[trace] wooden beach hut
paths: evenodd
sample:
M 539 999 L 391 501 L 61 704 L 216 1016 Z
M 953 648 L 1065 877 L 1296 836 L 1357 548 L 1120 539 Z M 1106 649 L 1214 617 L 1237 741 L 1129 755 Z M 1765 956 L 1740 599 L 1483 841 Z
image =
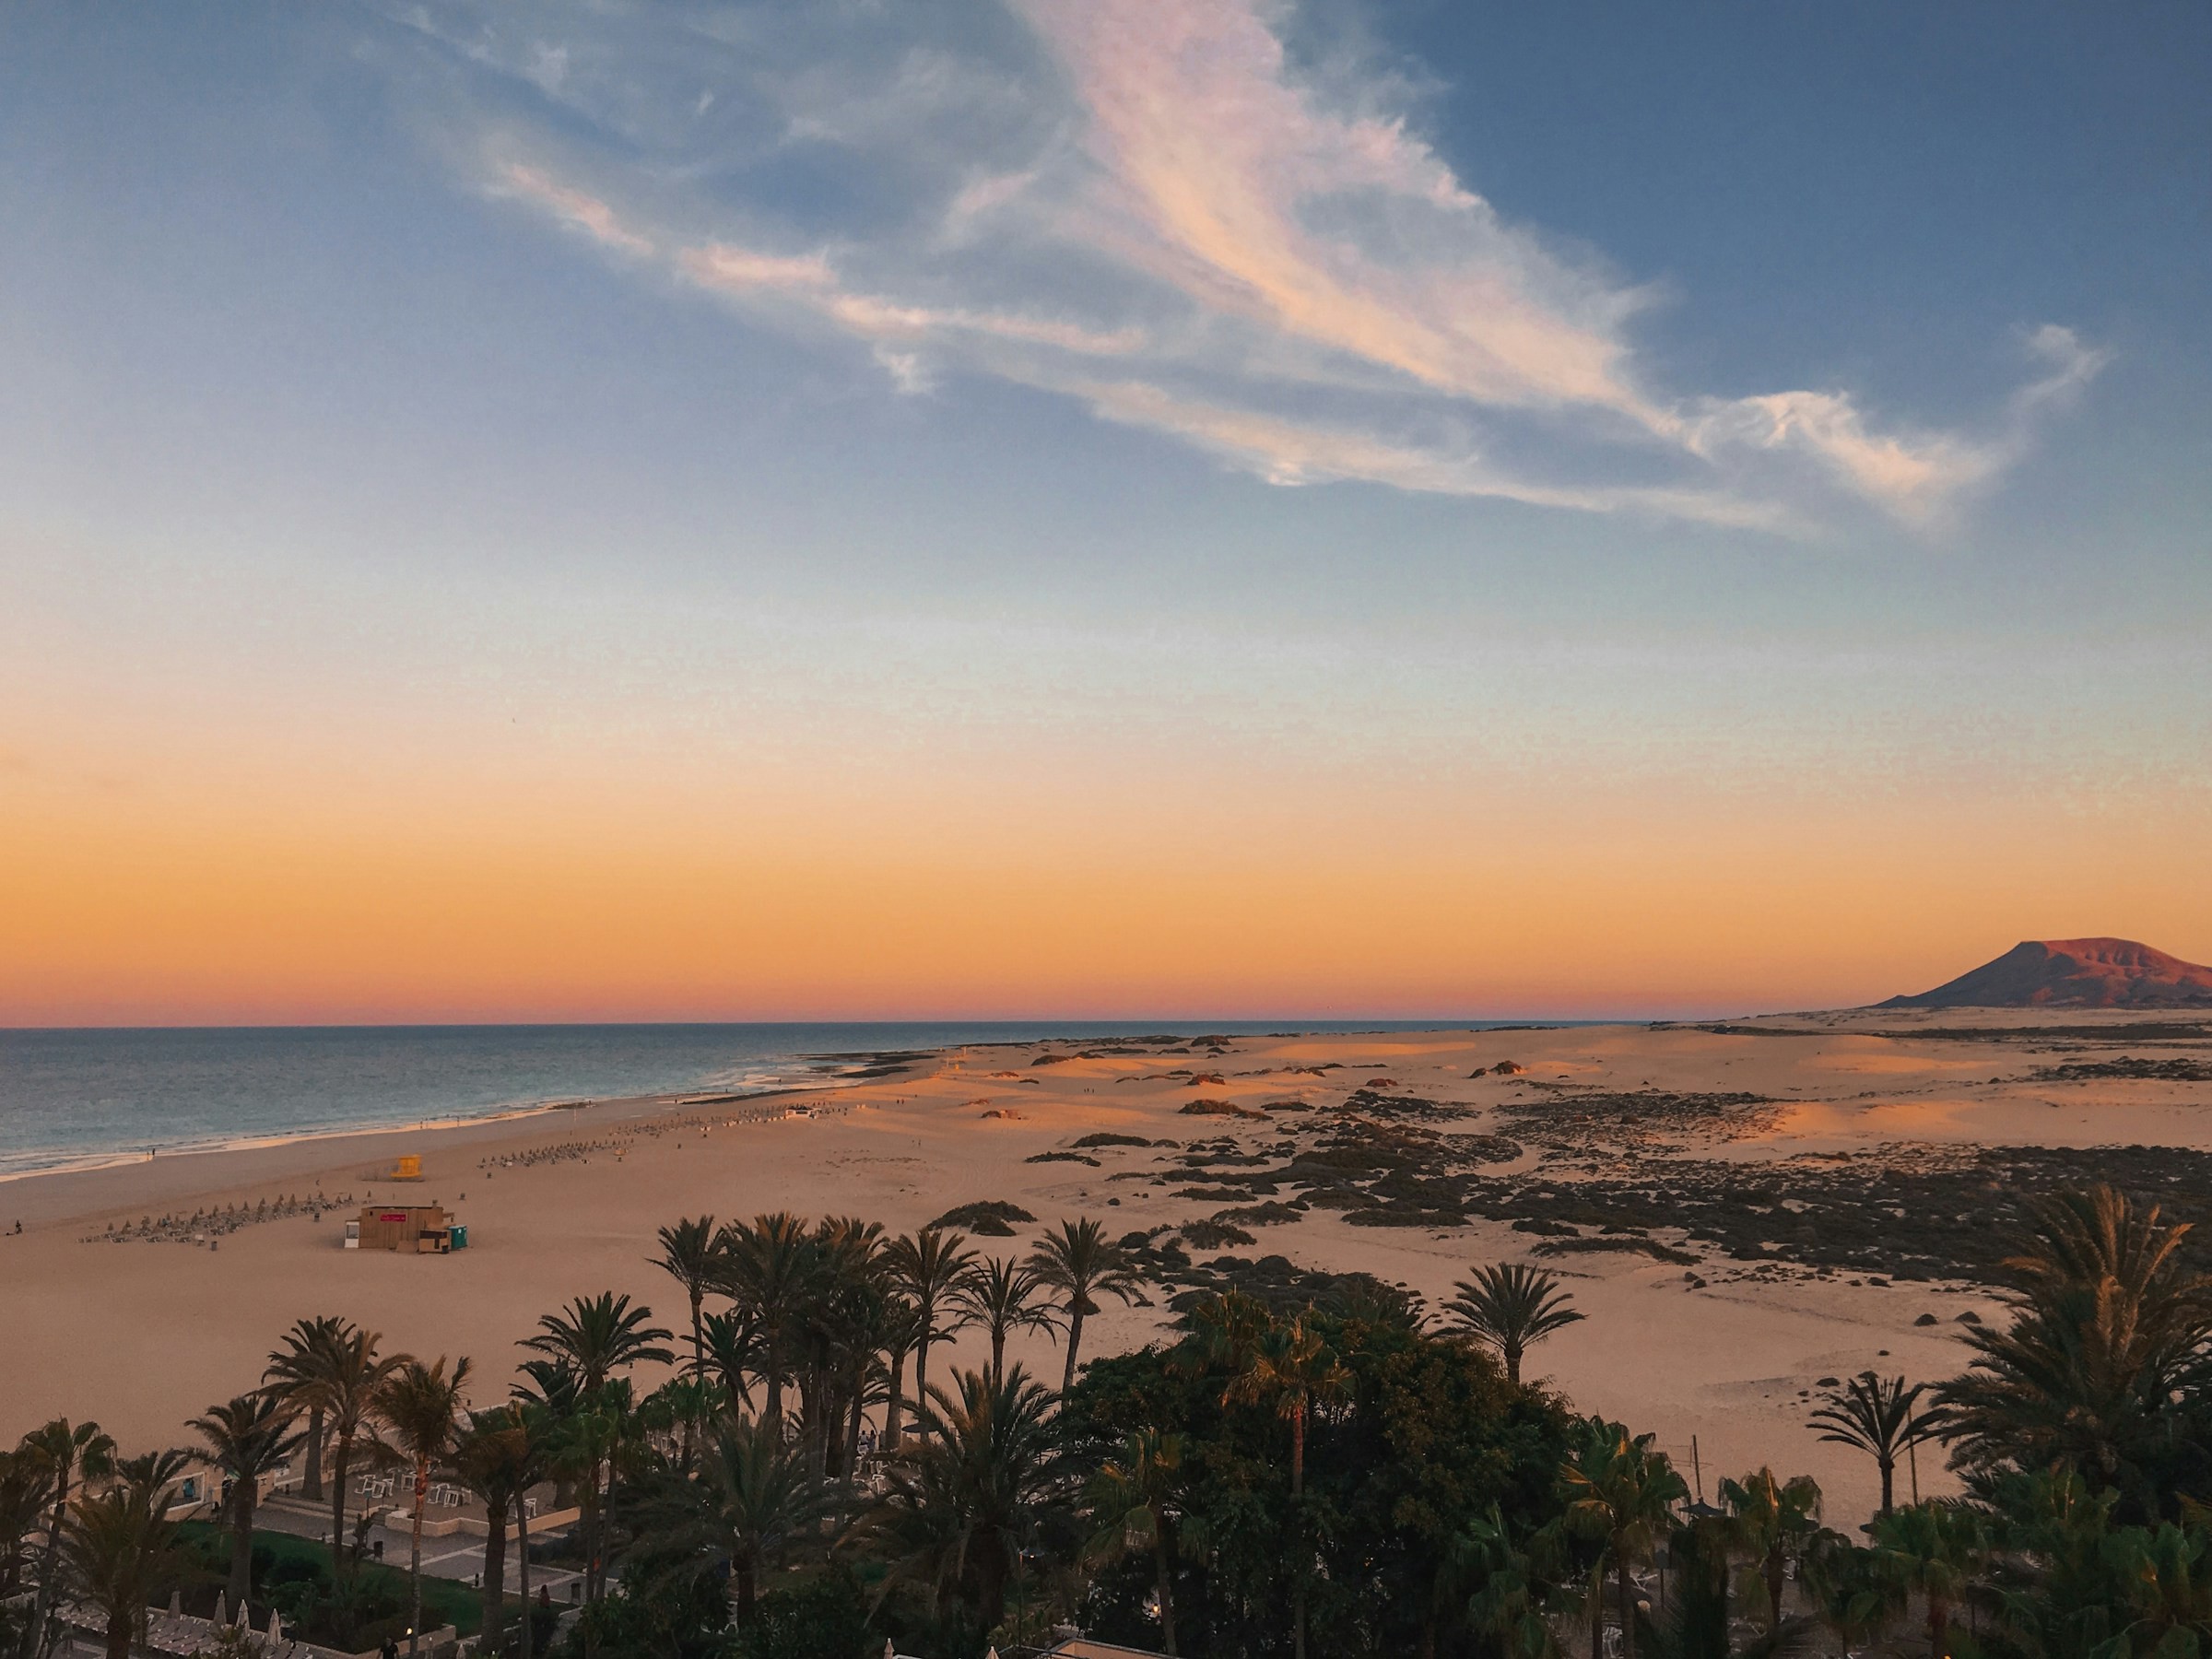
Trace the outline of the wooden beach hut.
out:
M 410 1253 L 447 1253 L 454 1248 L 466 1248 L 466 1227 L 457 1224 L 441 1206 L 371 1206 L 363 1207 L 357 1221 L 347 1225 L 346 1248 Z

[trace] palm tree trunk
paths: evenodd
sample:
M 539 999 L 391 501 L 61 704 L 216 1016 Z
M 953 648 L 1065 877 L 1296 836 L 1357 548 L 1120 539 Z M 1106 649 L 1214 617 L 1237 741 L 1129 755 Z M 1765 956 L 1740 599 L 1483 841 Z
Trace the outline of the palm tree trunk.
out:
M 1072 1390 L 1076 1380 L 1084 1318 L 1084 1298 L 1079 1290 L 1072 1296 L 1062 1393 L 1065 1394 Z
M 733 1561 L 733 1571 L 736 1580 L 737 1596 L 735 1618 L 740 1626 L 750 1626 L 755 1617 L 757 1595 L 757 1569 L 753 1558 L 747 1553 Z
M 1510 1386 L 1518 1391 L 1521 1384 L 1521 1364 L 1524 1351 L 1518 1342 L 1505 1344 L 1501 1350 Z
M 429 1459 L 418 1458 L 416 1468 L 411 1537 L 410 1574 L 411 1604 L 408 1652 L 411 1659 L 419 1650 L 421 1603 L 421 1540 L 429 1479 Z
M 1003 1325 L 994 1325 L 991 1334 L 992 1353 L 991 1367 L 991 1377 L 994 1388 L 1003 1384 L 1004 1370 L 1004 1349 L 1006 1331 Z
M 347 1575 L 344 1547 L 345 1534 L 346 1489 L 351 1449 L 350 1437 L 340 1435 L 334 1448 L 331 1475 L 331 1499 L 333 1517 L 332 1540 L 334 1586 L 343 1583 Z
M 256 1480 L 249 1477 L 236 1482 L 233 1494 L 233 1529 L 229 1586 L 230 1605 L 233 1610 L 245 1605 L 251 1594 L 251 1556 L 257 1488 Z
M 695 1288 L 690 1296 L 691 1334 L 694 1355 L 692 1376 L 695 1382 L 704 1382 L 704 1359 L 701 1294 Z M 681 1470 L 688 1476 L 693 1471 L 695 1433 L 698 1427 L 696 1407 L 687 1406 L 679 1454 Z
M 599 1549 L 598 1530 L 599 1493 L 598 1466 L 595 1458 L 587 1472 L 582 1505 L 582 1526 L 585 1549 L 585 1564 L 583 1577 L 583 1600 L 588 1604 L 595 1600 L 595 1580 Z
M 133 1611 L 110 1613 L 105 1632 L 105 1659 L 129 1659 L 133 1643 L 135 1616 Z
M 865 1417 L 864 1404 L 871 1353 L 863 1353 L 856 1361 L 852 1384 L 852 1394 L 847 1430 L 843 1475 L 848 1479 L 855 1477 L 859 1468 L 861 1434 Z
M 527 1525 L 528 1516 L 526 1491 L 517 1495 L 516 1522 L 518 1585 L 522 1612 L 519 1638 L 519 1659 L 533 1659 L 533 1607 L 531 1594 Z
M 927 1441 L 927 1422 L 923 1414 L 927 1408 L 926 1371 L 928 1352 L 932 1338 L 931 1321 L 925 1313 L 916 1350 L 915 1396 L 916 1409 L 915 1433 L 917 1441 Z
M 1297 1577 L 1294 1583 L 1293 1603 L 1293 1659 L 1306 1659 L 1306 1553 L 1301 1536 Z M 1304 1408 L 1300 1406 L 1291 1414 L 1292 1443 L 1291 1484 L 1295 1515 L 1302 1535 L 1303 1512 L 1295 1506 L 1302 1495 L 1306 1419 Z
M 1628 1556 L 1625 1551 L 1618 1551 L 1616 1564 L 1618 1596 L 1618 1614 L 1621 1636 L 1623 1659 L 1634 1659 L 1634 1633 L 1632 1594 L 1632 1581 Z
M 1877 1461 L 1881 1488 L 1880 1512 L 1884 1517 L 1893 1512 L 1894 1458 L 1885 1457 Z
M 889 1382 L 889 1394 L 886 1408 L 885 1426 L 882 1446 L 886 1452 L 898 1450 L 901 1441 L 904 1404 L 903 1392 L 904 1373 L 907 1350 L 902 1345 L 895 1348 L 890 1355 Z
M 315 1503 L 324 1500 L 323 1461 L 324 1432 L 324 1414 L 320 1406 L 312 1406 L 309 1411 L 306 1441 L 302 1495 L 306 1501 Z
M 1166 1524 L 1156 1507 L 1153 1513 L 1153 1527 L 1163 1653 L 1170 1659 L 1174 1659 L 1178 1653 L 1174 1619 L 1171 1563 L 1166 1537 Z
M 488 1505 L 487 1524 L 488 1527 L 482 1592 L 483 1614 L 478 1650 L 489 1659 L 498 1659 L 502 1644 L 504 1619 L 504 1587 L 507 1526 L 507 1505 L 503 1502 Z
M 37 1592 L 20 1644 L 21 1659 L 35 1659 L 57 1583 L 61 1538 L 70 1488 L 69 1470 L 65 1465 L 58 1474 L 55 1500 L 40 1568 Z M 112 1644 L 112 1626 L 109 1635 Z

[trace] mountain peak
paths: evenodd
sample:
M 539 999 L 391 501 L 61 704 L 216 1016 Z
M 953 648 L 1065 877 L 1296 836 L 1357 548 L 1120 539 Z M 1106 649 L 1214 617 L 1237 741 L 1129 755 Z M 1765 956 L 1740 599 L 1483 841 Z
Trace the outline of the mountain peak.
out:
M 2212 1006 L 2212 969 L 2190 963 L 2138 942 L 2108 936 L 2061 940 L 2025 941 L 1989 962 L 1926 993 L 1889 998 L 1877 1006 L 1900 1008 L 2060 1006 L 2128 1008 Z

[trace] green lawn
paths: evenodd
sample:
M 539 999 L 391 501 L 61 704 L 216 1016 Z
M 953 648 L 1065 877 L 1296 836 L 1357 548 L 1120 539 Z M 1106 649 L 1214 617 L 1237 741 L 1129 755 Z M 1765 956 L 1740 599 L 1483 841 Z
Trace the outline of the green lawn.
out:
M 298 1581 L 301 1569 L 313 1569 L 316 1577 L 327 1584 L 331 1572 L 331 1552 L 323 1543 L 276 1532 L 257 1531 L 254 1539 L 257 1589 L 265 1575 L 276 1581 Z M 426 1630 L 451 1624 L 464 1636 L 477 1633 L 482 1622 L 482 1594 L 464 1583 L 428 1574 L 421 1580 Z M 218 1573 L 228 1563 L 229 1541 L 227 1531 L 206 1522 L 185 1522 L 179 1528 L 183 1540 L 205 1558 Z M 404 1555 L 398 1562 L 363 1562 L 360 1569 L 363 1589 L 384 1592 L 404 1607 L 408 1593 L 408 1580 Z

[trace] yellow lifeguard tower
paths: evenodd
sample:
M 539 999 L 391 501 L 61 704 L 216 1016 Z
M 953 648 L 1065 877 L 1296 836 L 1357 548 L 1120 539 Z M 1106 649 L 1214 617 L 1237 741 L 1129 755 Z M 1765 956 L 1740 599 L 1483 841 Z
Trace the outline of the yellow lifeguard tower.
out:
M 421 1170 L 421 1160 L 419 1155 L 402 1155 L 398 1159 L 394 1168 L 385 1179 L 392 1182 L 422 1182 L 425 1178 Z

